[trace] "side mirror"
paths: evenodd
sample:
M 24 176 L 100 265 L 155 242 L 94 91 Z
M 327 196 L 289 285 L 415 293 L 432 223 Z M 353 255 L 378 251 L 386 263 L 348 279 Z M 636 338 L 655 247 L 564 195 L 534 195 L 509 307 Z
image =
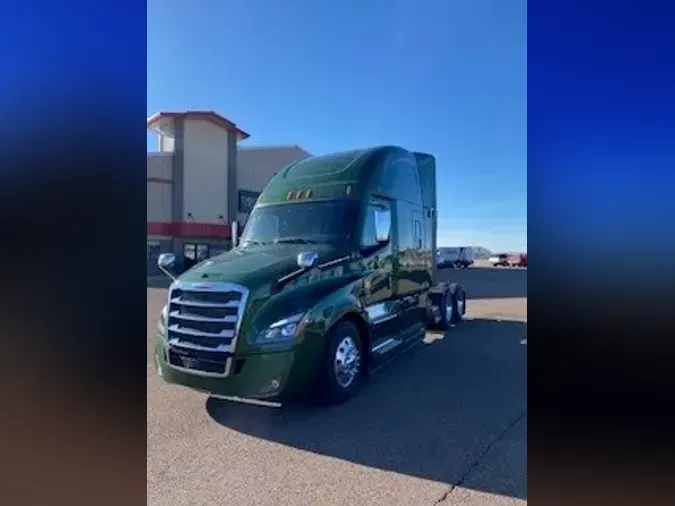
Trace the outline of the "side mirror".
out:
M 309 268 L 313 267 L 318 260 L 320 255 L 314 251 L 306 251 L 301 253 L 297 257 L 297 264 L 299 268 Z
M 379 208 L 374 209 L 374 219 L 375 225 L 376 239 L 378 243 L 384 243 L 388 241 L 390 237 L 391 223 L 391 212 L 389 209 Z
M 157 263 L 158 267 L 168 276 L 173 280 L 177 279 L 168 269 L 174 265 L 175 261 L 175 255 L 172 253 L 162 253 L 158 258 Z

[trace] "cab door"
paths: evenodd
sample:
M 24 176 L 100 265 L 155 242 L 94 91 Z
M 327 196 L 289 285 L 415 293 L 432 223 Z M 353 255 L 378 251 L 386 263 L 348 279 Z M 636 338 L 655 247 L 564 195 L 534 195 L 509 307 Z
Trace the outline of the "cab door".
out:
M 420 305 L 420 294 L 424 293 L 429 287 L 429 274 L 425 230 L 422 210 L 409 203 L 402 203 L 405 208 L 404 212 L 399 213 L 399 217 L 405 218 L 407 227 L 400 226 L 399 230 L 402 235 L 401 244 L 406 244 L 405 250 L 400 253 L 401 263 L 398 278 L 397 289 L 395 295 L 399 301 L 399 315 L 398 322 L 399 330 L 403 332 L 418 326 L 423 319 L 419 309 Z M 415 333 L 408 335 L 412 339 L 416 339 Z
M 392 211 L 393 204 L 391 200 L 379 197 L 372 197 L 368 203 L 364 220 L 360 247 L 364 256 L 365 267 L 369 272 L 363 280 L 362 302 L 367 314 L 371 328 L 371 343 L 375 349 L 395 331 L 398 315 L 398 302 L 395 296 L 395 286 L 397 266 L 396 258 L 398 249 L 397 235 L 391 232 L 395 229 L 395 224 L 392 219 L 394 215 Z

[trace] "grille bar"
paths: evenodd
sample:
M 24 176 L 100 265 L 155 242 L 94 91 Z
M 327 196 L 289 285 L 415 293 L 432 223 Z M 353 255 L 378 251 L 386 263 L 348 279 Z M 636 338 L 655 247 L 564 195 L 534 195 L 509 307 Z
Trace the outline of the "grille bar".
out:
M 226 338 L 230 339 L 234 337 L 235 333 L 234 329 L 230 330 L 223 330 L 218 333 L 214 333 L 201 331 L 189 328 L 180 328 L 178 324 L 169 326 L 169 331 L 180 334 L 191 336 L 213 338 L 217 339 L 220 338 Z
M 197 351 L 218 352 L 229 352 L 229 346 L 225 345 L 219 345 L 215 347 L 206 347 L 186 342 L 182 342 L 175 338 L 169 340 L 169 344 L 183 348 Z
M 172 311 L 169 316 L 173 318 L 195 321 L 200 321 L 214 323 L 237 323 L 237 315 L 229 315 L 221 318 L 209 317 L 191 314 L 182 314 L 178 311 Z
M 185 300 L 180 297 L 177 297 L 170 300 L 171 304 L 176 304 L 181 305 L 198 307 L 207 308 L 238 308 L 240 305 L 240 301 L 232 301 L 224 303 L 214 302 L 195 301 Z
M 248 298 L 249 292 L 245 287 L 230 283 L 199 283 L 175 282 L 169 290 L 169 306 L 167 331 L 168 351 L 168 365 L 184 372 L 205 376 L 228 376 L 230 369 L 229 364 L 235 351 L 240 326 Z M 199 353 L 195 356 L 186 356 L 185 353 Z

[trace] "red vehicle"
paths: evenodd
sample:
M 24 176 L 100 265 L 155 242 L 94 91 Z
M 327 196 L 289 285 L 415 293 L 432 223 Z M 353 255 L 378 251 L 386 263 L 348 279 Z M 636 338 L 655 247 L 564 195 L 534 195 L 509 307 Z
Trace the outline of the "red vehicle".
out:
M 517 254 L 500 253 L 490 257 L 489 262 L 495 267 L 499 266 L 508 267 L 527 267 L 527 253 Z

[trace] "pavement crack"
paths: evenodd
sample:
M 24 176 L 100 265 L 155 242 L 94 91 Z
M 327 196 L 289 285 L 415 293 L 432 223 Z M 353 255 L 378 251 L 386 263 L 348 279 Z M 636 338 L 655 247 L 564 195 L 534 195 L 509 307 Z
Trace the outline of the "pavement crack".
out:
M 456 483 L 450 486 L 434 504 L 435 505 L 439 505 L 448 499 L 448 498 L 457 487 L 461 487 L 466 480 L 473 471 L 480 463 L 484 457 L 488 454 L 495 445 L 504 439 L 510 430 L 526 416 L 528 410 L 523 410 L 518 416 L 507 425 L 505 429 L 500 432 L 485 448 L 479 455 L 474 462 L 470 464 L 465 472 Z
M 458 485 L 452 485 L 448 490 L 444 492 L 444 494 L 433 504 L 436 505 L 440 504 L 446 500 L 456 487 Z

